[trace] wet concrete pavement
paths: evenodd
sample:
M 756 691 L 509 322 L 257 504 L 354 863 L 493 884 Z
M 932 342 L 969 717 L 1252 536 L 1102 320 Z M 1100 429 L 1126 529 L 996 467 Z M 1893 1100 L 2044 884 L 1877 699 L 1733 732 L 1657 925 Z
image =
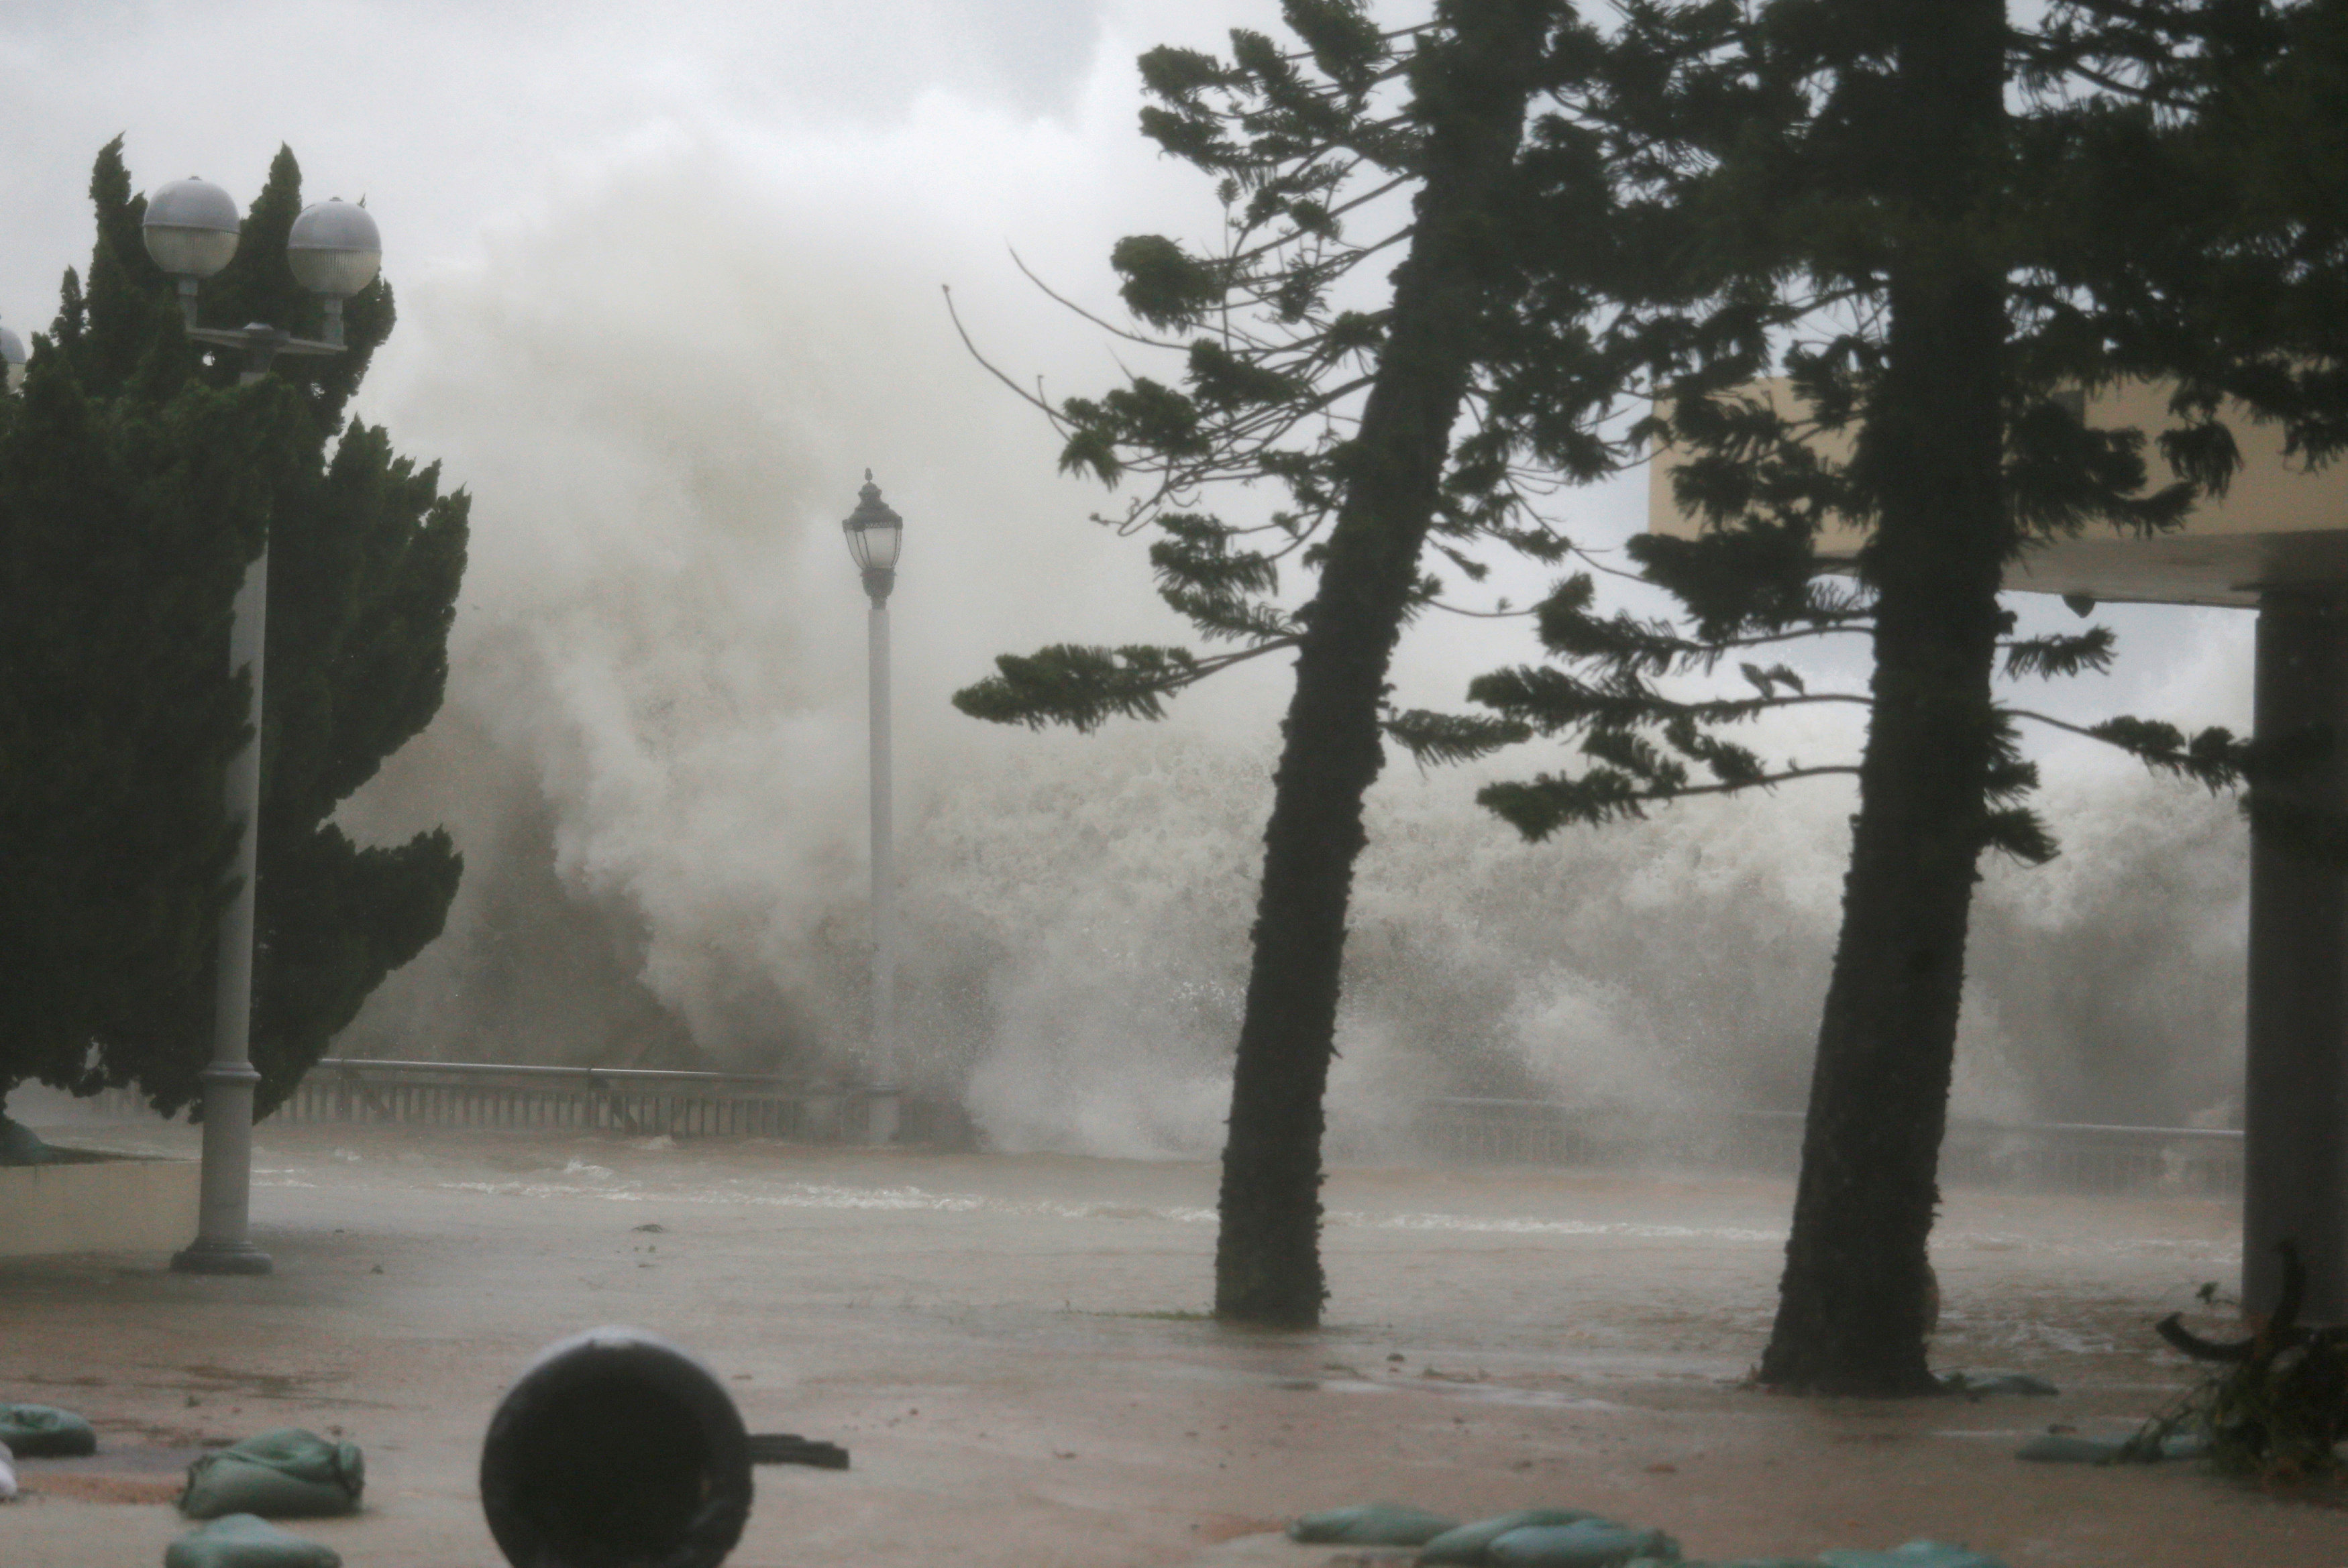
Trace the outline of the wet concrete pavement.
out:
M 1968 1542 L 2018 1568 L 2348 1564 L 2348 1512 L 2252 1493 L 2188 1470 L 2106 1471 L 2020 1465 L 2012 1449 L 2051 1423 L 2116 1433 L 2170 1399 L 2191 1374 L 2150 1337 L 2149 1322 L 2239 1268 L 2231 1206 L 2207 1200 L 1952 1194 L 1935 1251 L 1945 1300 L 1940 1365 L 2035 1371 L 2065 1388 L 2063 1399 L 1893 1403 L 1782 1399 L 1738 1387 L 1766 1333 L 1789 1194 L 1784 1182 L 1544 1172 L 1346 1171 L 1329 1185 L 1330 1327 L 1304 1336 L 1234 1333 L 1207 1322 L 1214 1173 L 1207 1165 L 878 1152 L 576 1134 L 264 1126 L 255 1226 L 278 1271 L 260 1279 L 175 1277 L 157 1256 L 0 1262 L 0 1397 L 69 1405 L 96 1419 L 113 1464 L 26 1468 L 27 1497 L 0 1511 L 0 1568 L 151 1566 L 183 1525 L 162 1499 L 186 1450 L 274 1425 L 301 1424 L 359 1441 L 370 1463 L 366 1513 L 301 1527 L 358 1568 L 491 1568 L 473 1479 L 481 1431 L 505 1382 L 541 1345 L 600 1322 L 631 1323 L 673 1337 L 726 1378 L 753 1430 L 790 1430 L 849 1447 L 848 1473 L 762 1466 L 742 1567 L 848 1563 L 1120 1567 L 1217 1558 L 1320 1565 L 1330 1553 L 1253 1541 L 1295 1512 L 1377 1498 L 1469 1517 L 1536 1503 L 1587 1507 L 1673 1532 L 1694 1555 L 1790 1554 L 1926 1537 Z M 82 1131 L 78 1141 L 173 1145 L 184 1129 Z

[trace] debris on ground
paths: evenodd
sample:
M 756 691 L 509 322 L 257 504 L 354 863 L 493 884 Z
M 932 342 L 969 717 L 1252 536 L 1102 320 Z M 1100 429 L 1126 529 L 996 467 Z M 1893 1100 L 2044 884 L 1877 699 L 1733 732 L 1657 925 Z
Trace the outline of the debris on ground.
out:
M 341 1559 L 333 1550 L 279 1529 L 254 1514 L 239 1512 L 219 1517 L 170 1543 L 166 1550 L 163 1568 L 340 1568 Z
M 752 1464 L 795 1464 L 841 1471 L 850 1469 L 850 1454 L 843 1447 L 829 1441 L 808 1439 L 793 1434 L 749 1434 L 747 1439 Z
M 191 1463 L 179 1508 L 191 1518 L 210 1519 L 241 1513 L 279 1518 L 333 1516 L 357 1512 L 364 1485 L 364 1460 L 356 1444 L 328 1440 L 301 1428 L 273 1429 L 221 1450 L 201 1456 Z
M 85 1418 L 74 1412 L 45 1405 L 0 1403 L 0 1440 L 18 1459 L 88 1457 L 98 1450 L 96 1430 Z
M 2182 1314 L 2173 1313 L 2155 1325 L 2156 1333 L 2173 1348 L 2212 1370 L 2169 1411 L 2153 1419 L 2126 1442 L 2113 1462 L 2148 1462 L 2177 1457 L 2207 1456 L 2221 1472 L 2288 1483 L 2338 1474 L 2344 1466 L 2340 1446 L 2348 1439 L 2348 1324 L 2310 1329 L 2298 1323 L 2305 1296 L 2306 1269 L 2294 1243 L 2278 1243 L 2284 1276 L 2275 1309 L 2249 1338 L 2227 1343 L 2207 1339 L 2183 1327 Z M 2216 1292 L 2205 1286 L 2201 1296 L 2209 1301 Z
M 1410 1506 L 1382 1502 L 1344 1507 L 1305 1515 L 1292 1522 L 1286 1530 L 1290 1539 L 1303 1543 L 1372 1546 L 1420 1547 L 1459 1526 L 1460 1522 Z

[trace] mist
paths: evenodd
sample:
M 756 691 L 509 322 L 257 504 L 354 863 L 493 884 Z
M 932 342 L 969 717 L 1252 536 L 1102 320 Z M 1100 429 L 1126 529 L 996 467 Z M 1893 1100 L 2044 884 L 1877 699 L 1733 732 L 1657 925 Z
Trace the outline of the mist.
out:
M 358 409 L 475 496 L 473 545 L 443 713 L 343 814 L 362 840 L 448 824 L 468 860 L 446 935 L 379 991 L 337 1047 L 351 1056 L 615 1063 L 851 1075 L 864 1030 L 864 605 L 838 530 L 868 467 L 908 524 L 894 618 L 903 1026 L 915 1083 L 963 1098 L 995 1147 L 1157 1157 L 1219 1147 L 1286 671 L 1265 661 L 1181 699 L 1171 720 L 1081 737 L 980 725 L 947 704 L 997 654 L 1058 641 L 1184 641 L 1188 629 L 1153 597 L 1141 547 L 1086 520 L 1119 499 L 1057 474 L 1051 433 L 956 340 L 941 284 L 993 359 L 1054 395 L 1097 390 L 1117 374 L 1104 337 L 1035 292 L 1008 252 L 1095 309 L 1114 308 L 1106 252 L 1125 232 L 1210 233 L 1210 193 L 1134 134 L 1133 54 L 1160 40 L 1205 45 L 1271 6 L 1030 5 L 1015 28 L 988 7 L 904 2 L 820 25 L 721 7 L 654 37 L 618 7 L 432 7 L 343 12 L 339 33 L 287 5 L 232 5 L 203 47 L 273 36 L 341 66 L 346 87 L 294 86 L 270 113 L 164 90 L 180 28 L 140 13 L 8 19 L 0 46 L 43 84 L 43 142 L 5 181 L 50 259 L 7 261 L 8 321 L 46 320 L 55 271 L 87 255 L 87 160 L 139 103 L 127 153 L 142 186 L 198 169 L 247 196 L 280 136 L 304 158 L 313 197 L 372 188 L 402 315 Z M 1799 1106 L 1838 921 L 1851 792 L 1828 780 L 1529 845 L 1472 804 L 1479 782 L 1553 765 L 1536 745 L 1477 770 L 1422 773 L 1397 756 L 1371 798 L 1371 846 L 1359 867 L 1330 1119 L 1340 1157 L 1375 1157 L 1425 1097 L 1469 1092 L 1660 1106 Z M 1954 1109 L 1959 1114 L 2230 1124 L 2240 1067 L 2246 836 L 2236 809 L 2069 743 L 2047 748 L 2044 807 L 2067 852 L 2044 869 L 1988 865 L 1976 909 Z M 2034 701 L 2067 714 L 2127 710 L 2247 727 L 2248 616 L 2145 608 L 2121 611 L 2123 666 Z M 1535 655 L 1526 625 L 1431 618 L 1406 634 L 1396 701 L 1451 707 L 1473 671 Z M 1558 498 L 1566 531 L 1605 546 L 1643 524 L 1644 475 Z M 1776 736 L 1815 756 L 1854 743 L 1853 729 L 1811 719 Z

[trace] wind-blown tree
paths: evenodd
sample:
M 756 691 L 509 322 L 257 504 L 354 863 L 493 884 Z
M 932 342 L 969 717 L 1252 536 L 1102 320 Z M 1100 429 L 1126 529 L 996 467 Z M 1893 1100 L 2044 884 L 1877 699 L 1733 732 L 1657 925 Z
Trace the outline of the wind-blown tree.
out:
M 1734 792 L 1823 774 L 1856 774 L 1859 794 L 1843 922 L 1823 1017 L 1780 1307 L 1760 1376 L 1779 1387 L 1880 1394 L 1927 1392 L 1927 1265 L 1972 884 L 1985 847 L 2038 862 L 2055 848 L 2026 799 L 2037 774 L 2020 749 L 2015 720 L 2056 721 L 2000 703 L 1993 679 L 2101 670 L 2113 651 L 2107 630 L 2016 640 L 1997 596 L 2002 571 L 2032 540 L 2102 523 L 2142 533 L 2174 526 L 2240 462 L 2221 413 L 2229 395 L 2285 422 L 2294 446 L 2319 459 L 2341 445 L 2337 210 L 2242 179 L 2254 127 L 2333 117 L 2273 14 L 2255 5 L 2063 5 L 2035 34 L 2011 29 L 1999 0 L 1780 0 L 1691 50 L 1690 11 L 1639 14 L 1658 73 L 1645 111 L 1683 150 L 1687 174 L 1673 211 L 1703 235 L 1714 279 L 1683 271 L 1679 311 L 1704 286 L 1749 318 L 1751 297 L 1720 279 L 1766 282 L 1799 323 L 1772 343 L 1720 340 L 1683 366 L 1651 427 L 1688 454 L 1676 491 L 1704 535 L 1635 540 L 1632 560 L 1683 606 L 1682 623 L 1594 614 L 1590 579 L 1569 579 L 1539 609 L 1540 635 L 1560 665 L 1498 671 L 1470 686 L 1488 721 L 1406 715 L 1395 728 L 1432 756 L 1472 754 L 1530 731 L 1578 740 L 1582 769 L 1487 787 L 1483 802 L 1532 838 L 1693 794 Z M 2125 717 L 2077 729 L 2217 788 L 2285 764 L 2228 734 Z M 1856 760 L 1766 759 L 1732 732 L 1764 712 L 1819 702 L 1863 707 L 1869 728 Z M 2157 438 L 2182 481 L 2148 490 L 2144 432 L 2091 428 L 2067 394 L 2131 376 L 2172 381 L 2175 423 Z M 1867 692 L 1814 691 L 1766 650 L 1806 637 L 1868 636 L 1875 667 Z M 1868 530 L 1853 584 L 1818 579 L 1814 544 L 1837 521 Z M 1722 75 L 1744 79 L 1773 122 L 1705 120 Z M 1689 687 L 1725 661 L 1736 664 L 1745 688 Z M 1751 389 L 1770 370 L 1786 375 L 1776 397 Z
M 446 679 L 446 640 L 465 558 L 468 498 L 439 493 L 438 470 L 394 455 L 383 430 L 343 418 L 343 410 L 395 319 L 389 284 L 379 281 L 346 304 L 347 354 L 283 362 L 257 385 L 239 388 L 237 356 L 191 345 L 181 330 L 172 282 L 148 261 L 118 139 L 100 152 L 91 186 L 98 229 L 87 281 L 67 273 L 61 312 L 0 435 L 0 529 L 5 528 L 12 698 L 0 733 L 6 854 L 44 875 L 6 878 L 10 942 L 0 1043 L 0 1084 L 32 1077 L 81 1092 L 132 1083 L 166 1113 L 194 1099 L 211 1049 L 211 957 L 233 837 L 222 811 L 221 772 L 243 733 L 244 688 L 225 672 L 230 600 L 266 528 L 271 549 L 252 1050 L 262 1114 L 283 1099 L 381 979 L 439 933 L 462 864 L 443 830 L 384 848 L 354 845 L 330 817 L 438 709 Z M 231 266 L 205 289 L 208 317 L 314 331 L 318 306 L 292 278 L 283 245 L 301 203 L 299 167 L 281 149 Z
M 242 689 L 223 680 L 226 609 L 269 515 L 270 476 L 292 446 L 293 395 L 281 385 L 224 391 L 192 386 L 160 403 L 89 397 L 58 352 L 38 342 L 21 396 L 0 401 L 0 1095 L 26 1077 L 86 1092 L 136 1078 L 147 1064 L 203 1061 L 209 1053 L 211 939 L 234 846 L 220 809 L 223 770 L 243 727 Z
M 1323 1092 L 1333 1049 L 1352 868 L 1365 843 L 1363 797 L 1383 766 L 1386 677 L 1400 630 L 1445 592 L 1429 558 L 1478 579 L 1484 548 L 1561 559 L 1568 545 L 1530 509 L 1541 484 L 1593 478 L 1619 457 L 1600 429 L 1633 354 L 1591 323 L 1621 150 L 1576 108 L 1601 40 L 1552 0 L 1443 0 L 1426 26 L 1385 34 L 1354 0 L 1288 0 L 1283 14 L 1301 47 L 1235 31 L 1230 60 L 1170 47 L 1143 56 L 1145 134 L 1216 179 L 1230 219 L 1220 251 L 1200 252 L 1157 235 L 1124 239 L 1110 257 L 1137 329 L 1107 328 L 1138 348 L 1181 357 L 1179 387 L 1139 374 L 1098 399 L 1035 400 L 1066 436 L 1062 467 L 1144 485 L 1114 527 L 1155 535 L 1148 552 L 1163 598 L 1220 649 L 1056 646 L 999 660 L 997 674 L 957 694 L 958 708 L 989 721 L 1092 728 L 1116 715 L 1158 718 L 1168 697 L 1221 669 L 1273 653 L 1294 653 L 1296 676 L 1282 727 L 1223 1163 L 1214 1308 L 1223 1320 L 1288 1327 L 1315 1324 L 1326 1293 L 1318 1246 Z M 1254 526 L 1195 509 L 1212 486 L 1275 484 L 1288 503 Z M 1363 270 L 1377 257 L 1395 258 L 1387 298 Z M 1310 579 L 1301 604 L 1282 597 L 1282 571 Z

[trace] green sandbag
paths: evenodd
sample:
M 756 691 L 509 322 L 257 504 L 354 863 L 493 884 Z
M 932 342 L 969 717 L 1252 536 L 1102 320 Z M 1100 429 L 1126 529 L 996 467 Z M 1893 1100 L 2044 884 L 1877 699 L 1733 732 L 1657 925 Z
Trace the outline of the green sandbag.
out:
M 1487 1550 L 1486 1562 L 1506 1568 L 1619 1568 L 1636 1558 L 1644 1557 L 1675 1563 L 1681 1559 L 1677 1542 L 1659 1530 L 1628 1526 L 1601 1519 L 1587 1518 L 1566 1525 L 1523 1527 L 1499 1536 Z
M 1919 1540 L 1889 1551 L 1830 1550 L 1821 1553 L 1818 1561 L 1828 1568 L 2005 1568 L 1998 1560 L 1961 1546 Z
M 2123 1454 L 2133 1439 L 2084 1437 L 2069 1434 L 2044 1434 L 2033 1438 L 2015 1452 L 2017 1459 L 2037 1462 L 2106 1465 L 2123 1462 Z M 2127 1456 L 2128 1463 L 2199 1458 L 2207 1451 L 2207 1440 L 2197 1433 L 2173 1433 L 2162 1440 L 2156 1453 Z
M 1375 1546 L 1418 1547 L 1459 1526 L 1459 1522 L 1406 1505 L 1371 1502 L 1301 1516 L 1287 1527 L 1288 1537 L 1302 1543 Z
M 1623 1564 L 1622 1568 L 1822 1568 L 1817 1559 L 1791 1559 L 1782 1558 L 1721 1560 L 1673 1560 L 1642 1556 Z
M 2127 1440 L 2088 1438 L 2067 1434 L 2044 1434 L 2029 1439 L 2016 1452 L 2017 1459 L 2037 1462 L 2084 1464 L 2109 1464 L 2116 1460 Z
M 70 1411 L 36 1404 L 0 1404 L 0 1440 L 18 1458 L 78 1457 L 93 1454 L 98 1447 L 96 1433 L 87 1419 Z
M 246 1512 L 270 1518 L 314 1517 L 345 1514 L 357 1511 L 364 1484 L 364 1458 L 355 1444 L 333 1442 L 301 1429 L 286 1428 L 268 1430 L 221 1450 L 201 1456 L 191 1464 L 180 1507 L 191 1518 L 208 1519 Z
M 1419 1559 L 1421 1564 L 1479 1564 L 1486 1562 L 1488 1549 L 1498 1538 L 1515 1530 L 1530 1527 L 1568 1525 L 1597 1517 L 1587 1511 L 1536 1508 L 1519 1511 L 1462 1525 L 1427 1541 Z
M 341 1559 L 334 1550 L 283 1532 L 252 1513 L 233 1513 L 218 1518 L 169 1544 L 164 1556 L 164 1568 L 340 1568 Z
M 1972 1398 L 1997 1395 L 2015 1395 L 2028 1397 L 2060 1397 L 2060 1388 L 2047 1380 L 2026 1373 L 1973 1373 L 1953 1370 L 1939 1379 L 1945 1389 Z

